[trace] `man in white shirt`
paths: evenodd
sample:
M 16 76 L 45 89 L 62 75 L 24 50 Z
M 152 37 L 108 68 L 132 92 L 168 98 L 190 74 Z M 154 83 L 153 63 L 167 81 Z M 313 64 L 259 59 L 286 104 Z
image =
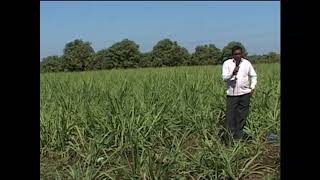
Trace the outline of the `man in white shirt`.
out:
M 227 60 L 223 63 L 222 70 L 222 79 L 226 82 L 227 88 L 226 118 L 225 123 L 226 128 L 231 131 L 231 133 L 234 139 L 240 139 L 242 136 L 245 120 L 248 114 L 250 101 L 250 97 L 253 95 L 257 81 L 257 76 L 255 71 L 253 67 L 250 62 L 242 57 L 242 47 L 237 46 L 232 49 L 233 58 Z

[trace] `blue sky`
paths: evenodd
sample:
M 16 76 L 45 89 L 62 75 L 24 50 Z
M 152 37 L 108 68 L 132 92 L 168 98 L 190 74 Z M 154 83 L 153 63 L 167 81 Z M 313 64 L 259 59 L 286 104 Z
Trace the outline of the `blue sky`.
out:
M 212 43 L 222 49 L 229 41 L 238 41 L 242 42 L 250 54 L 257 54 L 266 53 L 271 51 L 280 52 L 280 1 L 248 2 L 240 1 L 220 2 L 214 1 L 192 2 L 184 1 L 174 2 L 170 1 L 148 2 L 143 1 L 111 2 L 84 2 L 42 1 L 40 4 L 40 56 L 41 58 L 51 55 L 62 55 L 65 44 L 78 38 L 91 42 L 93 48 L 97 51 L 101 49 L 110 47 L 113 43 L 118 42 L 126 38 L 134 41 L 139 45 L 142 52 L 150 51 L 155 44 L 160 40 L 165 38 L 169 38 L 176 41 L 182 46 L 186 47 L 191 54 L 197 45 Z

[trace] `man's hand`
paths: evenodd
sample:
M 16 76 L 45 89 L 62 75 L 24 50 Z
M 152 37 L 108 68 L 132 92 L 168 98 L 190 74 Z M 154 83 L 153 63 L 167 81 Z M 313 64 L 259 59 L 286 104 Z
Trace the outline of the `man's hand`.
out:
M 254 96 L 255 92 L 255 89 L 251 89 L 250 96 Z
M 239 66 L 236 66 L 234 69 L 232 74 L 234 75 L 238 75 L 237 74 L 239 70 Z

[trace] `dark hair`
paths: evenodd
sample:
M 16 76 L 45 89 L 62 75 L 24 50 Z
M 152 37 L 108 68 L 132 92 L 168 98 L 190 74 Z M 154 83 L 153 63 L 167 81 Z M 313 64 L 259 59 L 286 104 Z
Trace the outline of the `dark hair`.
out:
M 234 54 L 234 51 L 239 50 L 241 50 L 242 53 L 243 51 L 242 47 L 238 46 L 234 46 L 232 49 L 232 54 Z

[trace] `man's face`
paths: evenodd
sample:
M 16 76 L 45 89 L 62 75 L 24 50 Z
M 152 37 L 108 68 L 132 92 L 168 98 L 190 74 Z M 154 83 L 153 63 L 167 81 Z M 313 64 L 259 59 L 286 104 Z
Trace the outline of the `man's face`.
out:
M 233 58 L 236 60 L 240 60 L 242 56 L 242 53 L 240 49 L 236 50 L 233 52 Z

